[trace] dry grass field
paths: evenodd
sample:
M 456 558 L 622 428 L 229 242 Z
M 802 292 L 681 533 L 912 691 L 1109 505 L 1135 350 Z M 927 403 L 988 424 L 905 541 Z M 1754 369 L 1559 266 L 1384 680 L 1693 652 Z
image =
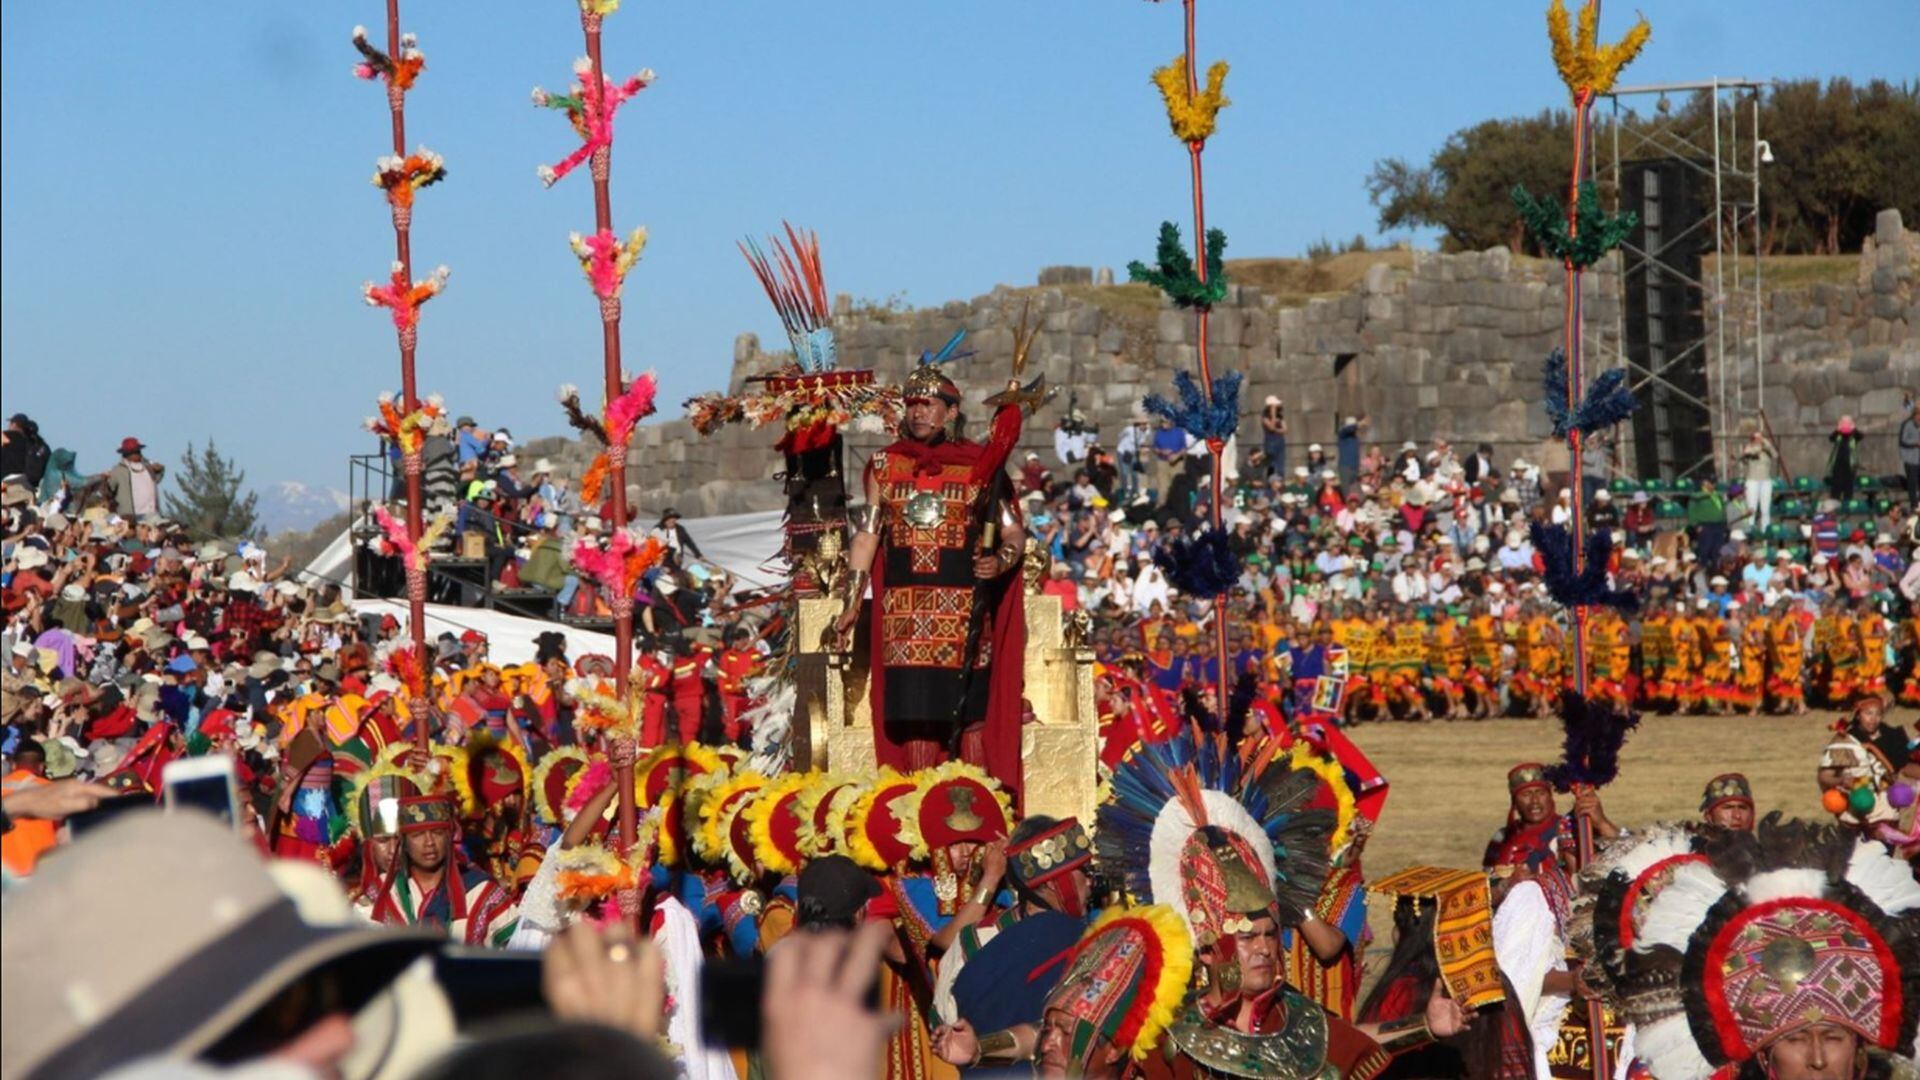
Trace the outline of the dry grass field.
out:
M 1348 731 L 1392 785 L 1379 827 L 1367 846 L 1364 862 L 1368 878 L 1379 878 L 1414 864 L 1477 868 L 1487 840 L 1504 821 L 1508 802 L 1504 776 L 1512 765 L 1526 761 L 1557 761 L 1561 738 L 1557 720 L 1502 720 L 1471 722 L 1361 725 Z M 1646 716 L 1625 745 L 1619 779 L 1601 793 L 1609 818 L 1623 826 L 1695 817 L 1704 782 L 1720 772 L 1742 771 L 1752 780 L 1759 814 L 1779 809 L 1791 816 L 1823 818 L 1813 773 L 1834 714 L 1810 712 L 1807 716 L 1742 718 Z M 1390 910 L 1384 902 L 1369 906 L 1374 938 L 1369 967 L 1384 961 L 1391 944 Z M 1914 709 L 1893 709 L 1888 720 L 1912 730 L 1917 718 Z

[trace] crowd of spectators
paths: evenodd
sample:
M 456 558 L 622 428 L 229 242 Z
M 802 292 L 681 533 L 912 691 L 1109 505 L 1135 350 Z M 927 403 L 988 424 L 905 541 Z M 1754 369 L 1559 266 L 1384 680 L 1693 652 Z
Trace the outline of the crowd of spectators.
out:
M 1315 637 L 1317 625 L 1353 618 L 1434 625 L 1482 614 L 1507 624 L 1550 611 L 1531 525 L 1569 525 L 1579 499 L 1586 529 L 1610 536 L 1610 585 L 1639 595 L 1644 611 L 1707 611 L 1721 619 L 1789 612 L 1799 621 L 1805 648 L 1816 649 L 1814 624 L 1824 615 L 1874 613 L 1888 629 L 1870 644 L 1885 648 L 1888 670 L 1911 669 L 1920 599 L 1920 527 L 1915 516 L 1913 477 L 1873 477 L 1858 470 L 1861 434 L 1848 417 L 1835 426 L 1825 477 L 1787 477 L 1777 443 L 1756 427 L 1739 443 L 1727 482 L 1714 479 L 1709 464 L 1684 481 L 1643 483 L 1618 474 L 1613 433 L 1590 441 L 1582 482 L 1484 443 L 1459 448 L 1446 438 L 1367 443 L 1368 417 L 1343 416 L 1332 457 L 1319 443 L 1290 447 L 1281 399 L 1269 396 L 1260 413 L 1261 444 L 1242 457 L 1232 441 L 1221 452 L 1227 499 L 1220 518 L 1241 573 L 1226 602 L 1234 638 L 1261 655 Z M 1211 527 L 1209 449 L 1166 421 L 1135 420 L 1107 451 L 1099 434 L 1071 417 L 1058 428 L 1054 463 L 1029 452 L 1017 479 L 1031 534 L 1052 559 L 1045 591 L 1091 616 L 1095 646 L 1107 661 L 1133 656 L 1164 668 L 1166 655 L 1194 653 L 1190 671 L 1169 681 L 1210 681 L 1198 642 L 1210 640 L 1213 604 L 1181 592 L 1154 558 Z M 1920 455 L 1920 406 L 1899 428 L 1901 458 Z

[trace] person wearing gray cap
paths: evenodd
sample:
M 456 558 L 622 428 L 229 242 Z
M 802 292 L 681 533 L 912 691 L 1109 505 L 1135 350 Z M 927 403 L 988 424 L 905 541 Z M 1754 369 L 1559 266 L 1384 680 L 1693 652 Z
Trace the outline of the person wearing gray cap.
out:
M 439 939 L 432 931 L 311 925 L 273 881 L 260 857 L 209 815 L 144 811 L 128 814 L 75 843 L 10 894 L 0 944 L 0 976 L 8 987 L 0 1006 L 0 1077 L 51 1080 L 96 1076 L 142 1061 L 237 1063 L 271 1056 L 325 1073 L 353 1048 L 351 1017 Z

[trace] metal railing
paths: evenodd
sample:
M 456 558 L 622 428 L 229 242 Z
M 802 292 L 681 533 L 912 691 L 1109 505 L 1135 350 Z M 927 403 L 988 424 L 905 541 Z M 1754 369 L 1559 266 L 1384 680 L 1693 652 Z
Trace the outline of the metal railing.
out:
M 429 602 L 507 612 L 576 628 L 593 626 L 606 620 L 568 617 L 556 607 L 557 593 L 540 587 L 509 589 L 498 586 L 499 573 L 521 540 L 539 533 L 538 529 L 457 498 L 454 512 L 464 508 L 469 532 L 477 526 L 487 537 L 485 554 L 477 558 L 464 557 L 457 546 L 452 553 L 430 553 L 427 568 Z M 386 452 L 351 455 L 349 459 L 349 499 L 355 510 L 350 526 L 353 551 L 351 585 L 358 593 L 386 598 L 405 597 L 405 575 L 396 558 L 373 551 L 371 543 L 382 534 L 371 513 L 374 505 L 404 506 L 406 494 L 393 458 Z M 450 534 L 455 545 L 462 543 L 460 534 Z

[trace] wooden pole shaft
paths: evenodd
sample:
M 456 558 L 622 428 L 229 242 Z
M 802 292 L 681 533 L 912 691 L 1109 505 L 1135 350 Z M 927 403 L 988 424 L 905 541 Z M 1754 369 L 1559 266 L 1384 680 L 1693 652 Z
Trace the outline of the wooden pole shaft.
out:
M 431 666 L 426 642 L 425 573 L 408 575 L 409 627 L 419 671 L 430 680 Z M 405 468 L 405 525 L 409 539 L 417 546 L 424 532 L 423 507 L 423 480 L 419 469 Z M 419 408 L 419 401 L 415 359 L 415 334 L 405 334 L 399 338 L 403 412 L 409 416 Z M 404 92 L 390 86 L 388 96 L 391 126 L 392 150 L 395 156 L 405 157 Z M 412 282 L 409 216 L 394 217 L 395 255 L 404 281 Z M 398 0 L 387 0 L 387 55 L 398 61 L 402 51 Z M 419 709 L 413 718 L 413 740 L 416 748 L 426 748 L 431 734 L 427 709 Z

